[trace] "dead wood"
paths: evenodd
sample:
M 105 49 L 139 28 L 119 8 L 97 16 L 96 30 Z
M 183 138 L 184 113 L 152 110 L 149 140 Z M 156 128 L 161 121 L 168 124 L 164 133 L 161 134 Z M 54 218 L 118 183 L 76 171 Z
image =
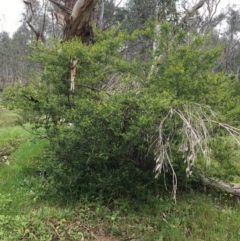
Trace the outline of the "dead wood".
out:
M 232 195 L 235 196 L 240 197 L 240 184 L 231 184 L 233 185 L 224 182 L 220 180 L 213 179 L 205 176 L 206 175 L 201 174 L 200 177 L 200 179 L 204 185 L 214 188 Z
M 180 21 L 178 25 L 181 26 L 187 22 L 189 22 L 187 21 L 191 18 L 190 17 L 194 15 L 198 9 L 202 8 L 203 6 L 207 1 L 208 0 L 201 0 L 193 6 L 190 10 L 187 10 L 185 15 Z
M 70 92 L 73 93 L 74 93 L 75 89 L 75 81 L 76 69 L 78 61 L 78 59 L 71 59 L 71 77 Z

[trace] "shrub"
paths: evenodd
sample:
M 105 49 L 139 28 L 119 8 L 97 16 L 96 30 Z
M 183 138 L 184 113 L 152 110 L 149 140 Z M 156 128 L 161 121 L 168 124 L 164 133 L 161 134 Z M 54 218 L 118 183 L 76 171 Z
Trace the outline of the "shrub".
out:
M 122 49 L 141 35 L 146 36 L 145 32 L 136 32 L 129 36 L 120 32 L 116 33 L 114 29 L 108 32 L 98 33 L 95 44 L 90 46 L 84 46 L 77 40 L 73 40 L 62 45 L 54 42 L 49 46 L 38 45 L 35 50 L 34 60 L 45 66 L 40 80 L 35 79 L 28 86 L 24 87 L 6 90 L 4 96 L 8 104 L 23 108 L 26 113 L 27 121 L 34 123 L 36 128 L 44 127 L 51 143 L 45 153 L 44 159 L 49 180 L 49 186 L 59 193 L 68 194 L 75 196 L 87 192 L 106 196 L 129 195 L 137 196 L 154 189 L 155 179 L 154 168 L 157 175 L 164 172 L 174 184 L 174 195 L 176 191 L 177 179 L 185 180 L 185 173 L 190 174 L 192 167 L 197 159 L 202 156 L 209 158 L 208 143 L 213 124 L 219 124 L 230 129 L 216 120 L 216 115 L 211 108 L 223 114 L 228 112 L 234 108 L 232 104 L 223 107 L 226 99 L 233 101 L 234 84 L 223 73 L 213 73 L 212 69 L 215 61 L 221 52 L 221 48 L 217 47 L 212 49 L 207 48 L 208 43 L 206 39 L 200 36 L 194 36 L 189 44 L 184 43 L 185 34 L 180 30 L 171 46 L 168 42 L 173 30 L 169 22 L 162 26 L 159 49 L 154 53 L 162 56 L 163 61 L 156 63 L 155 56 L 152 61 L 141 62 L 128 60 Z M 74 95 L 70 90 L 70 58 L 79 59 L 75 82 L 76 89 Z M 183 144 L 185 149 L 184 153 L 180 150 Z M 72 122 L 70 127 L 67 122 Z M 152 66 L 156 66 L 153 72 Z

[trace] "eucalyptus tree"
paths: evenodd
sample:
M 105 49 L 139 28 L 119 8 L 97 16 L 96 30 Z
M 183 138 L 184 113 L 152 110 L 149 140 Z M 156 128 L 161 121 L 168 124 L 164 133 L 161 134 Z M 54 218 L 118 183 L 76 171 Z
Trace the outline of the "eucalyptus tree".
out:
M 21 83 L 26 84 L 27 81 L 30 76 L 31 72 L 31 66 L 32 64 L 28 58 L 31 52 L 31 50 L 30 46 L 33 38 L 32 33 L 27 27 L 25 23 L 23 23 L 17 30 L 13 35 L 11 41 L 12 51 L 11 56 L 12 60 L 12 64 L 11 66 L 13 73 L 15 81 Z M 37 70 L 36 68 L 35 71 Z
M 104 30 L 108 29 L 113 26 L 116 25 L 122 24 L 126 18 L 128 12 L 126 8 L 123 4 L 123 0 L 117 0 L 119 1 L 113 0 L 99 0 L 98 5 L 98 18 L 97 25 L 100 29 Z
M 124 23 L 126 28 L 132 31 L 136 29 L 143 28 L 146 23 L 149 19 L 157 17 L 159 21 L 166 21 L 164 20 L 173 21 L 177 21 L 178 19 L 178 15 L 176 7 L 176 4 L 177 0 L 166 0 L 168 1 L 160 0 L 148 0 L 150 1 L 145 0 L 141 1 L 142 0 L 128 0 L 126 4 L 126 9 L 128 13 L 126 17 L 126 21 Z
M 238 75 L 239 77 L 240 69 L 240 36 L 239 38 L 240 30 L 240 10 L 229 6 L 228 10 L 228 14 L 226 15 L 225 28 L 222 32 L 221 38 L 220 39 L 222 43 L 223 45 L 224 43 L 224 51 L 220 60 L 220 61 L 218 68 L 225 71 L 228 73 L 233 73 Z
M 2 88 L 9 82 L 11 82 L 12 78 L 11 59 L 12 48 L 11 43 L 11 39 L 8 33 L 6 32 L 1 32 L 0 35 L 0 57 L 1 55 L 0 62 L 0 89 L 4 89 Z

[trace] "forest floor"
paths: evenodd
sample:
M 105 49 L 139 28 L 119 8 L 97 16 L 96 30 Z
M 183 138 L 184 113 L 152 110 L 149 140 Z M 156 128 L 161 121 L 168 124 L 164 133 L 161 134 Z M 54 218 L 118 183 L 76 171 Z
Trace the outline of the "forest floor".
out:
M 207 241 L 240 240 L 240 207 L 239 200 L 223 193 L 219 193 L 214 190 L 207 190 L 190 188 L 179 190 L 177 194 L 177 203 L 172 202 L 171 191 L 162 190 L 159 196 L 153 197 L 148 197 L 144 200 L 130 199 L 124 197 L 108 202 L 104 201 L 99 198 L 93 199 L 87 195 L 76 201 L 69 198 L 69 202 L 63 202 L 57 197 L 44 197 L 44 178 L 41 172 L 37 171 L 41 165 L 38 158 L 44 150 L 46 143 L 46 139 L 37 139 L 28 131 L 15 123 L 21 118 L 19 114 L 0 108 L 0 241 L 28 240 L 57 241 L 88 240 L 115 241 L 126 240 L 130 241 L 185 241 Z

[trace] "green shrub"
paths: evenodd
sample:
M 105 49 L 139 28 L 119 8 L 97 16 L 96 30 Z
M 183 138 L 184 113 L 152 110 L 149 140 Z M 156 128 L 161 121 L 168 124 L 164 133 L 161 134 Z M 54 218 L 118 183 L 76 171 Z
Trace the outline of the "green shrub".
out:
M 169 45 L 170 36 L 174 30 L 170 23 L 166 23 L 162 26 L 159 49 L 154 53 L 163 57 L 163 61 L 156 63 L 156 56 L 144 63 L 136 60 L 130 61 L 122 50 L 127 44 L 139 37 L 146 37 L 147 32 L 136 31 L 130 36 L 114 29 L 108 32 L 97 33 L 94 45 L 84 46 L 76 39 L 63 44 L 54 42 L 48 46 L 38 45 L 32 58 L 44 66 L 44 70 L 40 79 L 35 78 L 28 86 L 5 89 L 4 99 L 8 106 L 24 108 L 25 120 L 34 124 L 36 128 L 44 127 L 51 145 L 45 150 L 43 159 L 49 180 L 48 187 L 59 194 L 77 196 L 86 192 L 107 197 L 130 195 L 139 196 L 145 192 L 153 192 L 157 182 L 154 178 L 154 170 L 160 151 L 163 142 L 165 146 L 165 158 L 155 170 L 159 173 L 163 172 L 170 181 L 178 176 L 179 180 L 186 181 L 186 167 L 189 173 L 195 160 L 205 153 L 193 148 L 199 148 L 198 143 L 193 145 L 187 140 L 192 138 L 183 134 L 183 126 L 193 121 L 193 130 L 197 125 L 198 121 L 204 123 L 203 117 L 214 116 L 209 106 L 223 114 L 233 109 L 234 91 L 233 80 L 229 80 L 224 74 L 212 71 L 215 62 L 221 52 L 221 47 L 208 48 L 209 40 L 200 36 L 193 36 L 189 44 L 184 43 L 185 33 L 181 31 L 176 32 L 175 40 Z M 70 58 L 79 59 L 75 82 L 76 89 L 74 94 L 70 92 Z M 183 141 L 186 145 L 184 154 L 180 151 Z M 199 137 L 203 143 L 208 136 L 204 134 Z M 200 131 L 204 132 L 205 124 L 200 124 Z M 161 138 L 158 131 L 162 122 Z M 197 157 L 191 157 L 192 148 Z M 228 105 L 223 105 L 227 100 L 231 100 Z M 154 75 L 152 69 L 155 64 Z

